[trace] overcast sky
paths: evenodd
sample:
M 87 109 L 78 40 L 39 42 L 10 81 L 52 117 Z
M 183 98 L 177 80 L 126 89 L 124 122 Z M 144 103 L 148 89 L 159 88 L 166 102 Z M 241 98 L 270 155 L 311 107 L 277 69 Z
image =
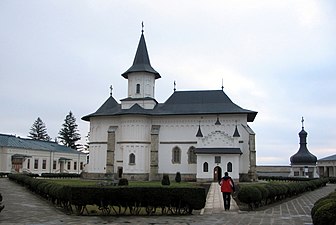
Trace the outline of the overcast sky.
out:
M 109 86 L 113 84 L 113 96 L 117 100 L 127 97 L 127 80 L 120 75 L 132 65 L 141 32 L 141 21 L 145 24 L 144 33 L 152 66 L 163 78 L 156 80 L 156 100 L 162 103 L 173 93 L 173 83 L 176 79 L 177 90 L 220 90 L 223 79 L 224 90 L 231 100 L 243 108 L 258 111 L 255 121 L 249 124 L 256 134 L 257 165 L 290 165 L 289 157 L 299 151 L 299 133 L 301 129 L 301 116 L 305 118 L 304 126 L 308 134 L 308 149 L 320 159 L 336 153 L 336 131 L 335 127 L 336 109 L 336 1 L 287 0 L 257 1 L 250 0 L 190 1 L 173 0 L 167 1 L 131 1 L 39 0 L 0 0 L 0 133 L 17 135 L 25 138 L 34 122 L 39 116 L 46 125 L 48 133 L 52 138 L 57 137 L 66 116 L 71 109 L 76 118 L 83 141 L 90 125 L 80 117 L 96 111 L 109 96 Z

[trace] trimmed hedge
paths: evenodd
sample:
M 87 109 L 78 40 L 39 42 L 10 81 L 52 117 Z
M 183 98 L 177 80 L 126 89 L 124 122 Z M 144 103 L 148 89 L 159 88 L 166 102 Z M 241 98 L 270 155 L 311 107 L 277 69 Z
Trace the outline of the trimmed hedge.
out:
M 314 190 L 320 187 L 325 186 L 329 179 L 315 179 L 310 181 L 290 182 L 275 182 L 260 184 L 253 184 L 241 185 L 237 194 L 237 197 L 239 201 L 248 205 L 249 209 L 254 209 L 258 207 L 262 206 L 291 197 L 295 196 L 304 192 Z
M 96 205 L 102 213 L 108 215 L 112 213 L 119 215 L 124 214 L 127 209 L 130 214 L 137 215 L 140 213 L 141 209 L 145 209 L 146 215 L 155 214 L 157 209 L 161 209 L 161 214 L 191 214 L 193 210 L 199 210 L 204 208 L 206 200 L 205 189 L 198 187 L 186 188 L 184 187 L 172 188 L 168 186 L 156 187 L 131 187 L 127 186 L 105 187 L 96 187 L 92 186 L 81 187 L 67 186 L 50 182 L 44 179 L 36 179 L 23 175 L 9 175 L 10 179 L 24 185 L 32 191 L 44 197 L 53 203 L 58 205 L 70 212 L 75 212 L 81 216 L 88 205 Z
M 72 173 L 43 173 L 42 172 L 41 177 L 50 178 L 79 178 L 80 176 L 80 174 Z
M 314 225 L 335 225 L 336 223 L 336 191 L 331 193 L 327 196 L 322 198 L 315 202 L 315 203 L 311 211 L 311 215 L 313 222 Z

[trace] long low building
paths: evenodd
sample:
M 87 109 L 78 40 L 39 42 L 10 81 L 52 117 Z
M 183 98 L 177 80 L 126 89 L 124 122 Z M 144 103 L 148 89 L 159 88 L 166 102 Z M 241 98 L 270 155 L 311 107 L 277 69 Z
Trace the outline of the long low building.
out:
M 55 142 L 35 140 L 17 137 L 12 135 L 0 134 L 0 172 L 4 173 L 23 172 L 39 174 L 44 173 L 81 173 L 87 161 L 87 155 L 83 153 Z
M 321 177 L 336 177 L 336 154 L 329 156 L 318 160 L 317 163 L 318 170 Z

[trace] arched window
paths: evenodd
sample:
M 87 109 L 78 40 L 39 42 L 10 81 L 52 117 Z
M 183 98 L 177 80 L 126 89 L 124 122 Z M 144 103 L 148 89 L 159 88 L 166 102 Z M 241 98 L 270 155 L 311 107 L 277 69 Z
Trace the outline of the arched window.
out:
M 140 84 L 136 84 L 136 94 L 140 94 Z
M 133 153 L 132 152 L 129 156 L 129 164 L 135 164 L 135 154 Z
M 178 164 L 181 163 L 181 151 L 179 147 L 174 147 L 172 151 L 172 163 Z
M 196 164 L 197 162 L 197 158 L 195 152 L 195 147 L 191 146 L 188 151 L 188 163 L 191 164 Z
M 205 162 L 203 164 L 203 172 L 208 172 L 208 164 L 209 163 Z
M 232 172 L 232 164 L 233 163 L 229 162 L 227 164 L 227 172 Z

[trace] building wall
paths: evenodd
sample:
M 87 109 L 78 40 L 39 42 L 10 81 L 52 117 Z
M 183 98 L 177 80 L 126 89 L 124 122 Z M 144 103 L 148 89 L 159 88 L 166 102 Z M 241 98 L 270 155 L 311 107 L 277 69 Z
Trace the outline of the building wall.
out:
M 188 175 L 189 177 L 196 176 L 200 165 L 188 163 L 188 151 L 190 147 L 239 147 L 244 154 L 233 156 L 222 156 L 223 163 L 229 160 L 234 160 L 235 170 L 233 171 L 235 178 L 239 178 L 240 173 L 247 174 L 250 168 L 249 137 L 249 133 L 240 124 L 247 126 L 246 115 L 227 115 L 218 117 L 222 125 L 214 125 L 217 119 L 217 115 L 192 116 L 172 116 L 150 117 L 136 115 L 138 116 L 98 117 L 93 117 L 90 121 L 90 162 L 88 166 L 88 172 L 93 173 L 106 173 L 107 133 L 110 126 L 116 126 L 115 136 L 116 138 L 114 172 L 118 173 L 118 168 L 122 168 L 124 176 L 130 176 L 136 174 L 142 177 L 149 173 L 151 141 L 151 129 L 152 125 L 157 125 L 160 127 L 158 137 L 159 142 L 158 163 L 159 164 L 158 173 L 174 174 L 177 172 Z M 172 151 L 177 146 L 181 151 L 181 159 L 180 163 L 172 163 Z M 232 138 L 236 125 L 237 125 L 240 134 L 240 138 Z M 204 136 L 202 140 L 196 137 L 199 125 Z M 132 152 L 135 156 L 136 164 L 129 164 L 129 158 Z M 216 136 L 216 132 L 220 132 L 220 136 Z M 204 179 L 204 174 L 199 176 Z M 206 175 L 212 177 L 212 173 Z M 215 165 L 212 165 L 211 171 Z
M 73 154 L 58 152 L 54 152 L 42 150 L 23 149 L 17 148 L 13 148 L 1 147 L 0 155 L 1 163 L 1 172 L 16 172 L 13 168 L 12 161 L 12 156 L 16 154 L 20 154 L 30 156 L 23 160 L 22 167 L 19 172 L 26 172 L 39 174 L 44 173 L 60 173 L 60 165 L 59 158 L 64 157 L 70 159 L 69 164 L 70 162 L 70 168 L 69 170 L 66 163 L 64 172 L 75 173 L 79 173 L 83 170 L 79 169 L 82 162 L 83 169 L 86 163 L 86 154 Z M 56 168 L 54 168 L 54 161 L 56 161 Z M 76 168 L 73 167 L 76 162 Z

